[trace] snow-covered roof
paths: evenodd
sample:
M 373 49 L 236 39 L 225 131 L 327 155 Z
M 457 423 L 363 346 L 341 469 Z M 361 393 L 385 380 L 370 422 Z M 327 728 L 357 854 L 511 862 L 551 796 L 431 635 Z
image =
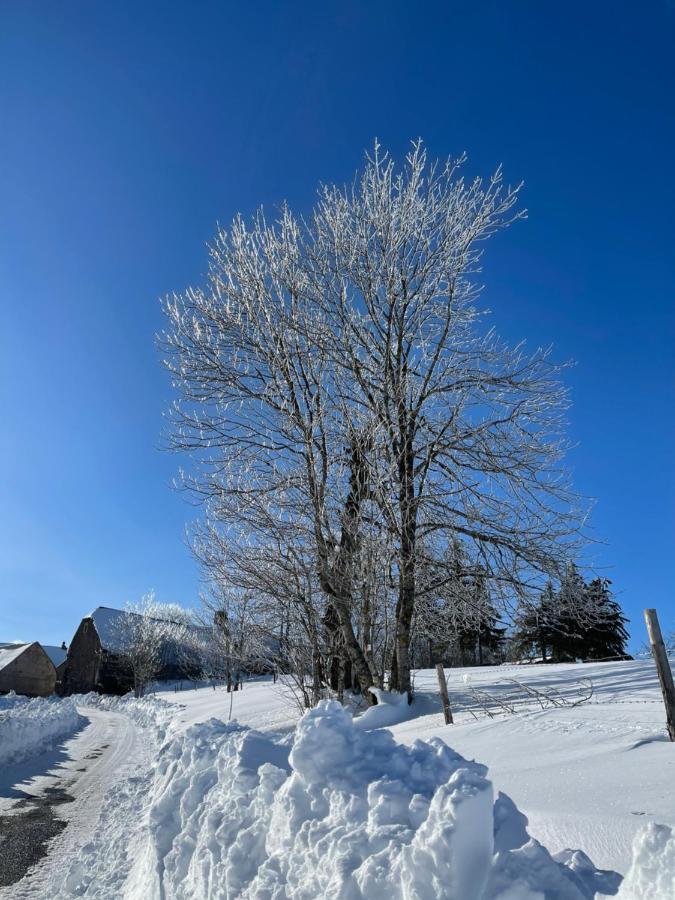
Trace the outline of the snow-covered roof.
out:
M 0 671 L 16 659 L 30 644 L 6 644 L 4 645 L 0 645 Z
M 95 627 L 100 639 L 101 645 L 104 649 L 113 650 L 119 644 L 121 624 L 124 616 L 129 615 L 122 610 L 99 606 L 90 615 L 94 622 Z
M 93 620 L 103 649 L 114 652 L 119 652 L 124 633 L 123 620 L 127 617 L 132 616 L 141 619 L 145 618 L 153 620 L 151 616 L 145 617 L 138 613 L 100 606 L 95 609 L 90 615 Z
M 67 655 L 67 651 L 61 647 L 41 644 L 41 646 L 46 654 L 50 659 L 54 666 L 57 667 L 65 661 Z

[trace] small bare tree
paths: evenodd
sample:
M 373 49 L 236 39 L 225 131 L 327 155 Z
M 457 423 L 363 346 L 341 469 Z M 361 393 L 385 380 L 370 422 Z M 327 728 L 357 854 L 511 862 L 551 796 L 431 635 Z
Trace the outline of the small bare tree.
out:
M 245 674 L 270 668 L 270 646 L 258 603 L 252 595 L 237 589 L 234 585 L 220 582 L 212 574 L 212 583 L 210 591 L 202 597 L 202 609 L 197 615 L 199 627 L 193 630 L 198 643 L 204 677 L 221 680 L 225 683 L 228 692 L 240 690 Z M 221 560 L 217 568 L 221 569 Z
M 138 698 L 144 696 L 148 686 L 160 671 L 169 654 L 177 657 L 178 647 L 186 638 L 186 632 L 189 628 L 188 613 L 179 606 L 158 603 L 155 598 L 151 592 L 136 603 L 128 603 L 123 613 L 113 622 L 111 648 L 132 673 L 134 694 Z

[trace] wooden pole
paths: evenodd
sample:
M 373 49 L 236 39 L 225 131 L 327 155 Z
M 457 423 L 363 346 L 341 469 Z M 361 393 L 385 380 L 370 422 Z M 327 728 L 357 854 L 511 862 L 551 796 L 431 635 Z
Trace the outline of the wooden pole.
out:
M 644 616 L 658 673 L 666 711 L 668 733 L 671 741 L 675 741 L 675 689 L 673 678 L 664 643 L 656 611 L 655 609 L 645 609 Z
M 445 724 L 453 724 L 453 719 L 452 712 L 450 707 L 446 680 L 444 670 L 442 664 L 438 663 L 436 666 L 436 670 L 439 684 L 439 688 L 442 702 Z

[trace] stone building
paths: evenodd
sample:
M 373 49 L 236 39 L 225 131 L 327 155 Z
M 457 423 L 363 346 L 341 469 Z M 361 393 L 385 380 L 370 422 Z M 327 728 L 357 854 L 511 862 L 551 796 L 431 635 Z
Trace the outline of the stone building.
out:
M 38 642 L 21 644 L 0 644 L 0 693 L 14 692 L 28 696 L 47 696 L 54 693 L 57 675 L 55 666 Z

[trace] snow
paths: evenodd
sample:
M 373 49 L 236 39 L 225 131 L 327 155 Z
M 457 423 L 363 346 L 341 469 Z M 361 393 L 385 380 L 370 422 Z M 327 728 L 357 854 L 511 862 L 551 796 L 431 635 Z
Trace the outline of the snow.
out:
M 48 750 L 65 737 L 70 735 L 83 726 L 84 720 L 77 710 L 75 703 L 72 699 L 40 698 L 29 700 L 13 696 L 6 705 L 0 708 L 0 766 L 7 765 Z
M 177 683 L 141 700 L 86 695 L 75 700 L 90 724 L 84 733 L 106 720 L 105 755 L 117 746 L 114 734 L 127 744 L 113 766 L 103 767 L 98 806 L 82 797 L 85 825 L 78 834 L 75 821 L 60 836 L 61 859 L 52 853 L 40 884 L 59 885 L 48 896 L 178 900 L 234 897 L 451 898 L 490 900 L 575 900 L 616 894 L 620 873 L 626 876 L 618 896 L 623 900 L 665 900 L 674 898 L 675 755 L 665 738 L 664 713 L 652 660 L 634 662 L 457 669 L 446 672 L 456 726 L 444 726 L 434 670 L 415 673 L 416 700 L 410 707 L 400 695 L 381 692 L 377 707 L 365 708 L 357 717 L 330 701 L 302 717 L 286 686 L 260 678 L 229 695 L 221 686 L 179 691 Z M 582 705 L 572 706 L 583 677 L 593 682 L 593 697 Z M 0 699 L 0 709 L 19 710 L 30 701 L 10 696 Z M 15 885 L 7 897 L 47 897 Z M 506 714 L 499 699 L 510 698 L 515 714 Z M 511 678 L 539 692 L 539 697 L 513 684 Z M 63 746 L 78 745 L 82 731 Z
M 89 709 L 93 708 L 122 714 L 130 719 L 137 725 L 149 731 L 154 741 L 159 744 L 164 740 L 167 733 L 174 722 L 175 707 L 156 697 L 136 699 L 131 693 L 123 696 L 109 696 L 92 692 L 84 695 L 74 695 L 72 699 L 80 707 Z
M 30 645 L 26 644 L 20 644 L 16 645 L 11 645 L 0 647 L 0 670 L 4 668 L 16 659 Z
M 67 656 L 67 650 L 66 650 L 59 646 L 45 645 L 41 645 L 44 651 L 51 661 L 55 668 L 56 668 L 64 662 Z
M 0 696 L 0 712 L 4 710 L 11 709 L 17 706 L 29 702 L 29 698 L 23 695 L 18 695 L 13 690 L 8 693 Z
M 264 732 L 290 732 L 298 721 L 300 713 L 291 689 L 280 680 L 275 683 L 268 676 L 245 682 L 243 689 L 228 694 L 221 684 L 215 686 L 184 681 L 165 686 L 160 685 L 153 696 L 174 705 L 176 726 L 183 727 L 205 721 L 213 717 L 226 721 L 232 719 Z
M 126 615 L 136 615 L 122 610 L 99 606 L 90 615 L 93 621 L 101 643 L 102 647 L 108 650 L 114 651 L 119 648 L 121 623 Z
M 406 693 L 388 692 L 373 687 L 371 691 L 377 699 L 377 705 L 367 708 L 355 721 L 356 727 L 365 730 L 387 727 L 398 724 L 411 718 L 414 713 L 408 702 L 408 697 Z
M 656 671 L 652 659 L 632 661 L 580 664 L 502 666 L 445 670 L 456 725 L 444 726 L 435 670 L 415 672 L 416 698 L 405 721 L 389 726 L 398 741 L 409 745 L 419 738 L 440 737 L 465 757 L 487 763 L 495 788 L 510 795 L 529 819 L 529 832 L 556 855 L 568 848 L 581 848 L 601 868 L 626 873 L 631 863 L 633 841 L 648 821 L 675 826 L 675 797 L 670 787 L 675 779 L 675 757 L 666 735 L 664 710 Z M 233 718 L 261 731 L 291 730 L 299 713 L 270 682 L 257 682 L 234 694 Z M 552 707 L 542 710 L 535 699 L 516 706 L 517 714 L 508 716 L 494 706 L 492 720 L 475 700 L 474 690 L 504 697 L 518 689 L 508 680 L 513 678 L 537 690 L 574 700 L 583 678 L 593 683 L 592 699 L 577 707 Z M 179 705 L 182 724 L 204 721 L 213 714 L 226 719 L 228 695 L 220 690 L 204 689 L 158 695 Z
M 600 867 L 625 873 L 631 861 L 633 840 L 647 820 L 675 826 L 675 796 L 667 786 L 675 780 L 675 755 L 666 735 L 664 710 L 655 666 L 651 660 L 628 662 L 519 666 L 516 678 L 538 689 L 572 698 L 581 678 L 591 678 L 594 692 L 590 701 L 577 707 L 541 709 L 536 702 L 510 716 L 493 710 L 492 720 L 474 702 L 462 678 L 468 673 L 471 688 L 497 696 L 514 688 L 504 680 L 512 675 L 505 667 L 446 670 L 451 704 L 457 725 L 443 726 L 434 671 L 417 672 L 416 680 L 421 716 L 391 728 L 397 740 L 407 744 L 435 734 L 468 758 L 476 758 L 487 765 L 496 788 L 509 794 L 529 819 L 530 833 L 555 853 L 570 847 L 581 847 Z M 479 719 L 474 719 L 468 709 L 472 708 Z
M 129 877 L 137 897 L 208 898 L 262 897 L 338 898 L 442 897 L 459 900 L 503 900 L 515 885 L 527 886 L 533 898 L 554 889 L 561 900 L 581 900 L 593 896 L 573 869 L 554 860 L 543 847 L 527 837 L 524 818 L 510 800 L 500 795 L 495 803 L 485 767 L 462 758 L 437 738 L 405 748 L 387 731 L 356 728 L 348 711 L 334 701 L 325 701 L 300 719 L 290 747 L 288 738 L 268 736 L 241 725 L 213 719 L 178 732 L 162 747 L 150 792 L 148 842 Z M 590 874 L 612 889 L 619 878 L 596 871 L 589 862 Z
M 654 900 L 654 898 L 675 898 L 675 833 L 668 826 L 652 824 L 644 828 L 636 838 L 633 850 L 633 861 L 630 869 L 625 878 L 618 895 L 619 900 Z
M 109 885 L 99 896 L 108 900 L 124 897 L 124 884 L 133 860 L 136 841 L 135 830 L 142 827 L 153 763 L 161 735 L 154 726 L 161 723 L 162 708 L 143 714 L 134 701 L 131 716 L 122 711 L 125 705 L 119 698 L 106 698 L 96 706 L 79 705 L 90 697 L 77 698 L 78 710 L 85 719 L 85 727 L 46 754 L 29 758 L 20 765 L 0 768 L 0 808 L 12 815 L 12 805 L 22 798 L 43 796 L 52 791 L 64 791 L 72 800 L 54 807 L 55 815 L 69 824 L 52 842 L 49 854 L 21 881 L 0 890 L 1 900 L 52 900 L 92 894 L 96 884 Z M 146 727 L 139 724 L 143 720 L 156 723 Z M 108 709 L 107 699 L 115 700 Z

